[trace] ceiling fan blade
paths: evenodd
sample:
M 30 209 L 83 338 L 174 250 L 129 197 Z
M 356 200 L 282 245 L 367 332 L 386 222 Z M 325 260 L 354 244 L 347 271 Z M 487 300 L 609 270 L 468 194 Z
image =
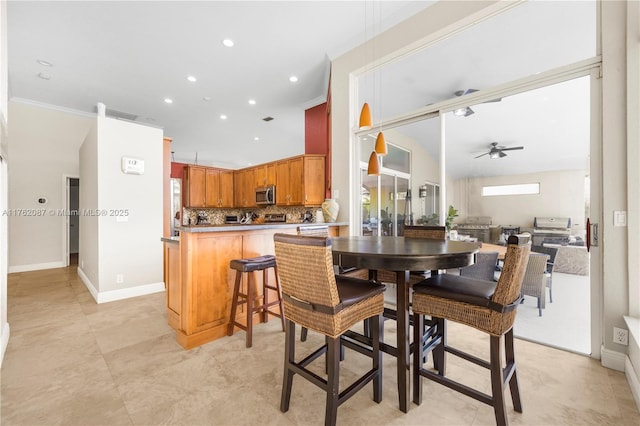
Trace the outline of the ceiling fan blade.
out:
M 479 158 L 481 157 L 489 154 L 489 152 L 486 152 L 486 153 L 479 155 L 473 158 Z
M 520 147 L 516 147 L 500 148 L 502 151 L 517 150 L 521 150 L 525 148 L 522 146 L 518 146 Z
M 499 157 L 502 158 L 507 156 L 507 154 L 503 153 L 502 150 L 499 152 Z

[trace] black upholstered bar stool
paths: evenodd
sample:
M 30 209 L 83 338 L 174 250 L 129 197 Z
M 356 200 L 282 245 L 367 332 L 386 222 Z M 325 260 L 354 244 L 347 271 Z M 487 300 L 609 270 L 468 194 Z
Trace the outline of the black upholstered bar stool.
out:
M 283 303 L 277 270 L 275 256 L 271 255 L 264 255 L 255 258 L 239 259 L 235 259 L 230 261 L 230 268 L 236 270 L 236 274 L 229 325 L 227 333 L 229 336 L 233 335 L 235 325 L 236 326 L 246 331 L 246 347 L 252 347 L 253 312 L 260 312 L 261 322 L 267 322 L 269 314 L 279 317 L 281 319 L 283 332 L 285 329 L 283 310 Z M 257 294 L 255 275 L 256 271 L 263 271 L 263 303 L 258 306 L 254 305 Z M 236 319 L 237 305 L 247 303 L 246 325 L 239 323 Z M 247 282 L 247 293 L 240 293 L 241 282 L 243 273 L 247 273 L 248 277 Z M 275 286 L 268 283 L 268 268 L 273 268 L 275 276 Z M 268 289 L 277 291 L 277 300 L 269 302 L 268 297 Z M 279 313 L 269 310 L 269 307 L 279 305 Z

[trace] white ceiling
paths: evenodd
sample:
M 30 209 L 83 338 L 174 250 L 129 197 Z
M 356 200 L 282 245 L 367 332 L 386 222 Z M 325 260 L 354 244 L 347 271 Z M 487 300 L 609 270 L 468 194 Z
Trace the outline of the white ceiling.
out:
M 330 60 L 433 3 L 429 1 L 243 1 L 39 2 L 11 1 L 7 2 L 9 86 L 10 99 L 48 104 L 91 113 L 100 101 L 109 109 L 135 115 L 138 122 L 163 127 L 166 136 L 172 137 L 175 161 L 197 162 L 235 169 L 304 152 L 304 110 L 325 100 Z M 562 2 L 533 2 L 514 9 L 439 43 L 421 53 L 383 68 L 373 86 L 368 78 L 361 79 L 360 91 L 373 104 L 382 104 L 379 116 L 386 118 L 450 98 L 456 90 L 471 88 L 480 90 L 595 55 L 595 9 L 593 0 Z M 588 154 L 588 81 L 576 81 L 472 107 L 474 116 L 447 118 L 447 171 L 454 176 L 512 173 L 510 164 L 522 173 L 523 168 L 583 168 Z M 424 123 L 397 129 L 415 137 L 433 155 L 437 155 L 438 127 Z M 526 146 L 501 160 L 469 159 L 487 149 L 493 140 L 507 146 Z M 234 39 L 236 45 L 229 50 L 220 43 L 225 36 Z M 291 74 L 299 76 L 298 84 L 287 81 Z M 195 84 L 187 81 L 188 74 L 199 78 Z M 50 68 L 39 64 L 38 59 L 54 64 Z M 50 80 L 38 78 L 39 73 L 49 74 Z M 256 99 L 256 106 L 248 105 L 248 99 Z M 162 102 L 168 96 L 174 104 Z M 261 120 L 270 115 L 274 121 Z

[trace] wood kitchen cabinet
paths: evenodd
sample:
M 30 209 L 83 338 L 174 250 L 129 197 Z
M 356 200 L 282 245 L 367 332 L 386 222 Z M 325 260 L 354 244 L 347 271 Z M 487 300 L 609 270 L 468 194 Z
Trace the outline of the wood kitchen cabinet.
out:
M 181 258 L 180 281 L 181 311 L 179 326 L 176 330 L 177 342 L 187 350 L 194 347 L 226 335 L 230 311 L 230 302 L 233 292 L 233 284 L 235 276 L 229 268 L 229 264 L 232 259 L 243 258 L 243 235 L 238 233 L 200 233 L 182 232 L 180 236 L 180 254 Z
M 207 168 L 206 173 L 205 198 L 205 203 L 207 207 L 234 207 L 234 174 L 232 170 L 213 169 Z
M 180 326 L 180 321 L 182 310 L 182 300 L 180 282 L 180 256 L 179 241 L 173 240 L 169 242 L 165 240 L 164 245 L 165 254 L 164 261 L 164 279 L 166 290 L 166 308 L 168 320 L 168 324 L 173 328 L 178 330 Z
M 263 187 L 276 184 L 276 163 L 268 163 L 254 167 L 255 187 Z
M 320 206 L 325 198 L 324 178 L 325 176 L 325 155 L 302 155 L 304 156 L 294 157 L 276 162 L 276 204 L 282 206 Z
M 163 238 L 165 253 L 166 309 L 169 324 L 176 332 L 177 341 L 184 349 L 190 349 L 216 339 L 225 337 L 230 319 L 230 310 L 236 272 L 229 267 L 231 259 L 249 258 L 267 254 L 274 254 L 274 233 L 296 234 L 298 226 L 306 226 L 292 223 L 273 228 L 268 226 L 238 227 L 229 230 L 214 226 L 207 230 L 201 227 L 185 228 L 181 233 L 179 239 L 171 238 Z M 262 273 L 256 273 L 255 305 L 262 303 Z M 246 304 L 238 310 L 236 319 L 243 324 L 246 320 Z M 339 236 L 339 226 L 329 226 L 330 236 Z M 271 268 L 267 271 L 270 284 L 275 282 L 275 271 Z M 247 274 L 243 274 L 241 291 L 247 293 Z M 277 294 L 270 289 L 269 300 L 276 300 Z M 256 313 L 253 317 L 254 325 L 261 320 L 261 316 Z
M 234 176 L 235 203 L 235 207 L 256 207 L 255 198 L 255 177 L 254 168 L 248 168 L 235 171 Z
M 185 167 L 183 181 L 183 202 L 186 207 L 195 208 L 228 207 L 233 207 L 234 199 L 234 186 L 233 171 L 202 166 L 196 166 L 190 165 Z
M 206 172 L 206 168 L 201 166 L 188 166 L 184 168 L 183 185 L 183 204 L 187 207 L 205 207 L 205 192 Z

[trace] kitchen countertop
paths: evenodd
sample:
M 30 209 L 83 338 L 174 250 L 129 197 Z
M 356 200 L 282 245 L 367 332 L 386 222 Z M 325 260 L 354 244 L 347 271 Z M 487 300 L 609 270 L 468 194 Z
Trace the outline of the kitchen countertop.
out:
M 212 225 L 208 224 L 204 225 L 184 226 L 179 226 L 175 229 L 181 232 L 201 233 L 208 232 L 242 231 L 253 230 L 273 229 L 298 227 L 299 226 L 314 226 L 318 225 L 339 226 L 349 226 L 348 222 L 315 223 L 279 223 L 275 222 L 273 223 L 251 224 L 230 224 Z

